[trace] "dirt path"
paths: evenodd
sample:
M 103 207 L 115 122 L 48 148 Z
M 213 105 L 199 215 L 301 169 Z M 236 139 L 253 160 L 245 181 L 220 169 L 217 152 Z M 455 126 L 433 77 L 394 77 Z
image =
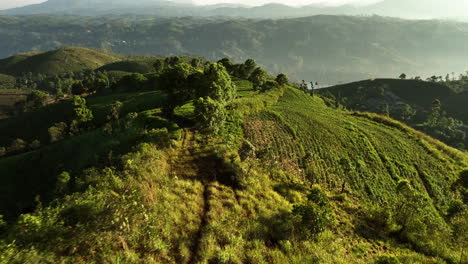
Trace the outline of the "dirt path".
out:
M 203 237 L 204 230 L 209 223 L 210 202 L 212 191 L 213 181 L 216 177 L 216 170 L 214 169 L 214 165 L 206 156 L 207 151 L 202 149 L 203 147 L 197 145 L 194 132 L 188 129 L 185 129 L 183 135 L 183 140 L 178 152 L 174 155 L 175 159 L 172 163 L 172 174 L 188 179 L 200 182 L 203 184 L 203 191 L 200 195 L 200 212 L 199 210 L 200 223 L 195 233 L 191 248 L 191 255 L 189 258 L 187 263 L 198 263 L 201 259 L 201 254 L 200 249 Z

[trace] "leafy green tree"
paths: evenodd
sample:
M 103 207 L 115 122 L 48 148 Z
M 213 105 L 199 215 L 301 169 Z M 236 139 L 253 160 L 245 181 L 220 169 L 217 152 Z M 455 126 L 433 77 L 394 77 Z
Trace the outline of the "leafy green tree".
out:
M 268 76 L 267 72 L 260 67 L 257 67 L 251 74 L 249 78 L 249 80 L 253 83 L 254 87 L 255 90 L 259 90 L 264 85 L 268 78 Z
M 404 73 L 403 73 L 398 77 L 403 80 L 407 78 L 407 75 Z
M 36 90 L 34 91 L 28 95 L 26 101 L 28 110 L 29 109 L 36 109 L 44 106 L 47 104 L 49 97 L 50 96 L 46 93 L 41 91 Z
M 72 120 L 71 129 L 74 133 L 80 130 L 80 127 L 86 126 L 89 122 L 93 120 L 94 117 L 92 112 L 86 105 L 86 100 L 83 98 L 79 96 L 74 96 L 73 100 L 74 112 L 74 119 Z
M 387 104 L 385 104 L 381 106 L 380 112 L 381 114 L 386 116 L 390 116 L 390 114 L 389 105 Z
M 196 73 L 196 69 L 189 65 L 185 63 L 180 63 L 175 66 L 165 69 L 163 73 L 160 78 L 161 84 L 167 94 L 167 98 L 165 106 L 164 105 L 163 110 L 167 115 L 172 115 L 174 108 L 192 98 L 193 98 L 193 91 L 192 87 L 197 85 L 189 82 L 189 78 L 192 74 Z
M 247 59 L 244 64 L 240 65 L 239 69 L 240 71 L 240 77 L 246 79 L 248 79 L 252 73 L 257 67 L 256 62 L 252 59 Z
M 196 92 L 197 97 L 209 97 L 214 100 L 222 102 L 228 102 L 236 97 L 236 86 L 232 81 L 231 77 L 222 64 L 218 63 L 212 63 L 205 72 L 203 78 L 202 84 L 198 88 Z
M 58 192 L 62 192 L 66 190 L 69 182 L 71 178 L 70 174 L 68 172 L 64 171 L 57 176 L 56 185 L 56 191 Z
M 408 104 L 402 104 L 397 107 L 395 111 L 394 116 L 398 119 L 408 123 L 416 114 L 416 110 L 413 108 Z
M 205 97 L 197 99 L 194 103 L 195 109 L 195 119 L 197 123 L 197 126 L 199 129 L 211 134 L 218 134 L 221 130 L 223 126 L 226 119 L 226 113 L 225 104 L 209 97 Z
M 183 62 L 182 58 L 178 56 L 171 56 L 173 57 L 169 57 L 165 59 L 165 64 L 171 66 L 169 67 L 174 67 L 179 64 Z
M 197 68 L 199 68 L 202 64 L 202 60 L 199 58 L 193 58 L 190 63 L 192 67 Z
M 289 83 L 289 79 L 288 78 L 285 74 L 282 73 L 278 75 L 277 76 L 275 80 L 280 86 L 287 85 Z
M 159 72 L 162 72 L 164 70 L 165 64 L 163 60 L 158 59 L 153 65 L 155 72 L 161 73 Z
M 50 142 L 53 143 L 62 140 L 66 136 L 68 127 L 66 123 L 62 122 L 58 123 L 57 123 L 53 126 L 48 129 L 49 137 Z
M 220 60 L 219 59 L 218 63 L 221 63 L 226 69 L 229 73 L 233 73 L 234 69 L 235 69 L 235 65 L 227 58 L 224 58 Z
M 441 103 L 439 99 L 435 99 L 432 103 L 431 108 L 431 112 L 428 117 L 427 122 L 430 127 L 436 127 L 439 122 L 439 120 L 441 116 Z
M 147 84 L 148 80 L 143 74 L 137 73 L 132 73 L 134 74 L 127 75 L 121 78 L 118 82 L 116 86 L 120 88 L 122 88 L 129 91 L 134 91 L 143 90 L 147 88 Z

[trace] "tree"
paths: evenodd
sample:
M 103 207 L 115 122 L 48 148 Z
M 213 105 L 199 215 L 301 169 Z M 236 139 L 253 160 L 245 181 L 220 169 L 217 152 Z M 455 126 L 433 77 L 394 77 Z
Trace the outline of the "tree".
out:
M 310 88 L 310 94 L 313 96 L 315 96 L 315 91 L 314 82 L 310 82 L 311 87 L 310 85 L 311 90 Z
M 80 127 L 84 126 L 91 121 L 94 117 L 92 112 L 86 105 L 86 100 L 83 98 L 79 96 L 74 96 L 73 102 L 74 110 L 74 115 L 75 115 L 71 125 L 71 130 L 75 132 L 79 131 Z
M 117 87 L 122 88 L 128 91 L 134 91 L 143 90 L 147 88 L 148 79 L 142 74 L 138 73 L 132 73 L 134 74 L 127 75 L 123 77 L 118 81 L 117 86 Z
M 309 91 L 308 90 L 307 85 L 305 81 L 306 80 L 302 80 L 302 82 L 300 86 L 300 89 L 305 92 Z
M 416 110 L 412 108 L 409 104 L 402 104 L 397 107 L 395 115 L 396 118 L 405 122 L 409 122 L 416 114 Z
M 437 126 L 438 123 L 441 116 L 441 103 L 439 99 L 435 99 L 432 103 L 431 109 L 431 113 L 429 114 L 427 122 L 430 127 L 434 127 Z
M 236 86 L 232 81 L 231 77 L 222 64 L 218 63 L 212 63 L 204 73 L 202 82 L 197 89 L 196 93 L 197 97 L 210 97 L 211 99 L 225 103 L 230 101 L 236 97 Z
M 50 142 L 53 143 L 61 140 L 66 136 L 68 127 L 66 123 L 62 122 L 61 123 L 57 123 L 53 126 L 48 129 L 49 137 Z
M 234 67 L 235 68 L 233 63 L 227 58 L 224 58 L 220 60 L 219 59 L 218 63 L 221 63 L 226 69 L 229 73 L 232 73 L 234 71 Z
M 192 85 L 197 86 L 196 82 L 191 85 L 189 85 L 188 77 L 196 72 L 196 71 L 193 67 L 185 63 L 180 63 L 175 66 L 165 69 L 160 78 L 161 84 L 167 94 L 167 99 L 165 104 L 163 107 L 163 111 L 168 115 L 172 115 L 174 108 L 192 98 L 193 98 L 193 90 Z
M 259 90 L 264 85 L 267 80 L 268 76 L 267 72 L 260 67 L 257 67 L 251 74 L 249 78 L 249 80 L 253 83 L 254 87 L 254 90 Z
M 165 66 L 165 64 L 163 60 L 159 59 L 153 64 L 153 65 L 155 72 L 159 72 L 158 73 L 163 71 Z
M 256 63 L 253 59 L 249 59 L 245 61 L 245 63 L 240 66 L 240 77 L 246 79 L 248 79 L 252 73 L 257 67 Z
M 27 108 L 30 109 L 36 109 L 42 107 L 46 105 L 49 98 L 49 95 L 46 93 L 41 91 L 35 90 L 27 96 L 26 100 Z
M 197 126 L 199 129 L 211 134 L 218 134 L 222 128 L 224 123 L 226 119 L 226 114 L 225 105 L 221 102 L 214 100 L 210 97 L 198 98 L 194 103 L 195 109 L 195 119 L 197 123 Z
M 171 56 L 173 57 L 169 57 L 165 59 L 165 64 L 170 66 L 173 67 L 174 67 L 179 64 L 182 63 L 182 58 L 178 56 Z
M 275 80 L 280 86 L 287 85 L 289 83 L 289 79 L 288 78 L 285 74 L 282 73 L 278 75 L 277 76 Z
M 403 80 L 407 78 L 407 75 L 404 73 L 403 73 L 398 77 Z
M 193 58 L 190 63 L 192 67 L 197 68 L 199 68 L 201 66 L 202 62 L 203 61 L 199 58 Z
M 385 105 L 382 105 L 380 110 L 381 114 L 386 116 L 390 116 L 390 114 L 389 105 L 387 104 L 383 104 Z

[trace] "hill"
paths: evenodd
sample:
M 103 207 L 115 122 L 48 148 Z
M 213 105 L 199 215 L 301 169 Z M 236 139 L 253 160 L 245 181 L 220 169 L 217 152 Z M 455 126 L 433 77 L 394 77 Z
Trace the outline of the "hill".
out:
M 68 47 L 64 47 L 52 51 L 40 53 L 19 54 L 2 60 L 0 60 L 0 72 L 15 75 L 19 75 L 31 72 L 37 74 L 56 74 L 80 71 L 86 69 L 95 69 L 106 64 L 119 60 L 120 57 L 96 51 L 88 48 Z
M 399 101 L 422 107 L 428 107 L 432 104 L 433 100 L 437 98 L 444 102 L 449 98 L 455 96 L 456 93 L 447 86 L 442 83 L 430 82 L 418 80 L 385 79 L 372 79 L 370 80 L 366 80 L 328 87 L 322 91 L 325 92 L 330 92 L 336 95 L 340 94 L 344 97 L 351 97 L 357 94 L 359 89 L 374 89 L 376 90 L 381 88 L 397 97 Z
M 466 126 L 462 123 L 468 123 L 468 108 L 464 102 L 466 92 L 455 92 L 452 88 L 450 84 L 457 81 L 435 81 L 384 79 L 372 79 L 335 86 L 324 89 L 318 90 L 318 93 L 337 99 L 342 104 L 350 109 L 387 114 L 431 135 L 453 146 L 464 149 L 467 143 L 465 134 Z M 436 121 L 432 120 L 436 114 L 438 116 Z
M 455 72 L 465 72 L 467 67 L 468 51 L 465 44 L 468 40 L 468 23 L 433 20 L 406 20 L 374 16 L 370 17 L 322 16 L 274 20 L 253 20 L 237 18 L 158 18 L 142 16 L 92 17 L 54 16 L 38 16 L 0 17 L 0 57 L 10 56 L 14 54 L 34 50 L 50 50 L 62 46 L 82 46 L 94 48 L 101 48 L 125 55 L 141 54 L 152 55 L 198 55 L 214 62 L 226 56 L 235 62 L 243 62 L 248 58 L 253 58 L 261 65 L 272 73 L 286 72 L 293 80 L 317 81 L 322 84 L 333 84 L 377 77 L 395 77 L 404 72 L 409 76 L 429 76 Z M 26 35 L 22 32 L 35 32 Z
M 6 147 L 6 156 L 0 159 L 0 215 L 0 263 L 28 262 L 149 263 L 405 263 L 454 263 L 467 258 L 460 250 L 465 243 L 467 190 L 465 179 L 468 166 L 467 155 L 388 117 L 374 114 L 342 110 L 330 99 L 306 93 L 288 84 L 284 77 L 275 79 L 249 63 L 235 64 L 225 60 L 219 63 L 192 66 L 174 62 L 146 75 L 135 73 L 122 77 L 114 87 L 90 89 L 84 96 L 29 110 L 24 114 L 0 122 L 3 138 L 22 137 Z

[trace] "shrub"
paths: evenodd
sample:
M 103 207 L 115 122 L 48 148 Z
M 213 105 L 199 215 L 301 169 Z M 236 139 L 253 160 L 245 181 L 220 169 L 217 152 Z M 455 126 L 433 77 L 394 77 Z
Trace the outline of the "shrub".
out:
M 19 152 L 24 150 L 27 146 L 27 142 L 22 139 L 18 138 L 13 141 L 8 149 L 8 152 Z
M 67 172 L 65 171 L 58 175 L 56 182 L 56 189 L 59 191 L 63 191 L 66 189 L 71 177 L 70 178 L 70 174 Z
M 294 220 L 298 225 L 300 233 L 297 236 L 306 239 L 316 239 L 320 233 L 326 230 L 331 221 L 331 209 L 328 197 L 325 195 L 319 186 L 315 185 L 310 191 L 307 197 L 308 200 L 303 204 L 299 205 L 295 205 L 292 212 Z
M 50 127 L 48 130 L 50 142 L 53 143 L 62 140 L 66 136 L 68 127 L 66 123 L 62 122 L 54 124 L 54 126 Z

